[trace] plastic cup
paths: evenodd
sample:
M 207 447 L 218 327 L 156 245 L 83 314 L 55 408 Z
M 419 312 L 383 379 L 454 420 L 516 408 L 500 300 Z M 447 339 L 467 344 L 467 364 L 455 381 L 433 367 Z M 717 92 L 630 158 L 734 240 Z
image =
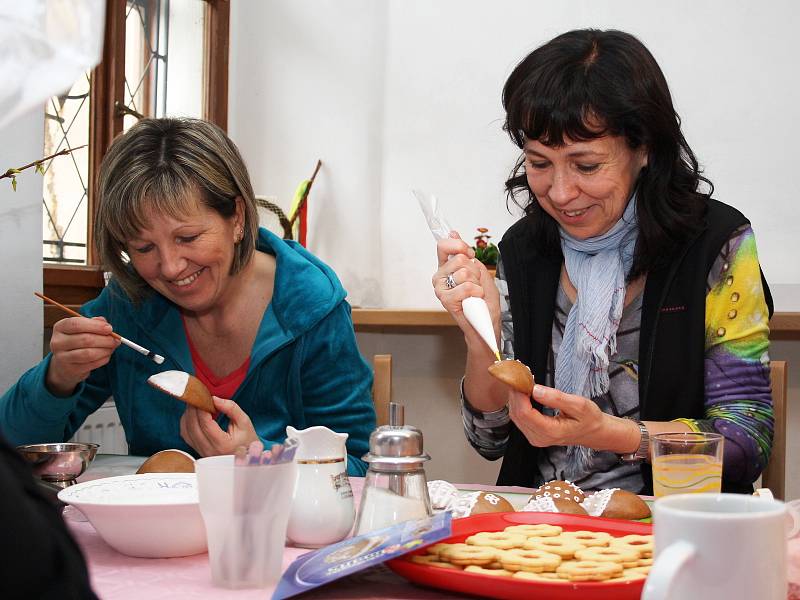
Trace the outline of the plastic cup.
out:
M 234 455 L 200 458 L 196 464 L 200 510 L 206 527 L 212 582 L 217 586 L 232 589 L 265 587 L 276 583 L 280 576 L 286 532 L 297 467 L 294 462 L 272 465 L 234 466 Z
M 695 432 L 687 433 L 666 433 L 654 435 L 651 439 L 652 449 L 652 464 L 654 496 L 659 498 L 675 494 L 696 493 L 720 493 L 723 462 L 723 436 L 717 433 Z

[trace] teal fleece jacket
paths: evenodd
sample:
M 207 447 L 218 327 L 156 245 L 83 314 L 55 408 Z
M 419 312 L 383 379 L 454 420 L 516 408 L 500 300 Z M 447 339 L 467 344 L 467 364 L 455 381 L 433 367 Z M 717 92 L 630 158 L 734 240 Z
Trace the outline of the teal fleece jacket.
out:
M 247 413 L 265 445 L 284 441 L 287 424 L 299 429 L 320 425 L 347 434 L 348 474 L 363 475 L 367 467 L 360 457 L 368 451 L 368 438 L 377 423 L 371 396 L 372 372 L 358 351 L 345 291 L 333 271 L 299 244 L 281 239 L 261 228 L 257 250 L 276 256 L 276 271 L 273 297 L 261 320 L 246 377 L 232 399 Z M 56 397 L 45 387 L 45 377 L 52 355 L 27 372 L 0 399 L 0 430 L 14 445 L 69 440 L 86 418 L 113 395 L 131 454 L 145 456 L 167 448 L 178 448 L 198 456 L 180 436 L 179 421 L 186 405 L 147 385 L 147 377 L 164 370 L 179 370 L 195 373 L 178 307 L 155 292 L 137 306 L 133 304 L 113 281 L 97 298 L 82 306 L 81 313 L 89 317 L 103 316 L 113 325 L 116 332 L 165 357 L 163 365 L 157 365 L 126 346 L 118 346 L 107 365 L 92 372 L 70 397 Z M 228 418 L 221 414 L 218 424 L 227 429 Z

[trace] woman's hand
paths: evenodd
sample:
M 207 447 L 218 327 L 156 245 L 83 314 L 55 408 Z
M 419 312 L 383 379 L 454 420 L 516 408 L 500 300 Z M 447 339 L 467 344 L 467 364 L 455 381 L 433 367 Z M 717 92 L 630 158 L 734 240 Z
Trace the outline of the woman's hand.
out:
M 72 394 L 78 384 L 87 378 L 91 371 L 108 363 L 113 352 L 120 344 L 119 340 L 111 336 L 112 328 L 103 317 L 86 318 L 82 317 L 71 317 L 60 320 L 54 325 L 50 345 L 52 356 L 45 379 L 46 386 L 54 395 L 67 396 Z
M 474 331 L 464 316 L 462 305 L 463 300 L 473 296 L 486 299 L 493 321 L 499 329 L 499 293 L 489 272 L 481 262 L 474 259 L 474 250 L 460 238 L 457 232 L 450 232 L 450 238 L 437 241 L 437 254 L 439 267 L 432 277 L 432 283 L 437 297 L 442 305 L 453 317 L 458 325 L 468 335 Z
M 604 413 L 600 409 L 593 401 L 580 396 L 568 394 L 555 389 L 536 384 L 533 391 L 533 398 L 544 406 L 558 410 L 559 414 L 552 416 L 544 415 L 531 405 L 530 399 L 522 393 L 511 391 L 508 404 L 510 418 L 533 446 L 546 447 L 557 445 L 580 445 L 599 450 L 605 450 L 621 453 L 634 451 L 638 447 L 640 435 L 639 429 L 635 422 Z
M 180 432 L 183 439 L 203 457 L 229 454 L 233 454 L 237 446 L 248 446 L 250 442 L 258 440 L 259 438 L 248 415 L 233 401 L 213 396 L 215 406 L 219 412 L 226 415 L 229 420 L 227 431 L 223 431 L 212 415 L 206 411 L 187 405 L 186 409 L 180 420 Z

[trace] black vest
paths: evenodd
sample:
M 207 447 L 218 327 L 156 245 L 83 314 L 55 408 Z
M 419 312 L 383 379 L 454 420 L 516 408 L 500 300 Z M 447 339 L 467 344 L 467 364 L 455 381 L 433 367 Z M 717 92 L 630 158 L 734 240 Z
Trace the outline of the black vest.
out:
M 705 304 L 707 276 L 723 245 L 737 228 L 749 222 L 738 210 L 714 200 L 709 200 L 703 229 L 678 252 L 668 265 L 648 273 L 644 291 L 639 346 L 639 381 L 640 419 L 644 421 L 667 421 L 678 418 L 703 419 L 704 411 Z M 507 281 L 514 327 L 514 357 L 530 366 L 537 381 L 545 381 L 559 279 L 563 258 L 559 247 L 548 256 L 539 252 L 533 240 L 531 220 L 525 216 L 507 231 L 499 245 Z M 541 476 L 537 469 L 537 450 L 512 423 L 510 437 L 498 479 L 497 485 L 535 486 L 540 484 Z M 643 463 L 642 472 L 645 488 L 638 493 L 652 494 L 652 473 L 649 463 Z M 723 492 L 752 493 L 752 487 L 723 480 Z M 770 316 L 773 310 L 771 295 L 762 272 L 762 282 Z

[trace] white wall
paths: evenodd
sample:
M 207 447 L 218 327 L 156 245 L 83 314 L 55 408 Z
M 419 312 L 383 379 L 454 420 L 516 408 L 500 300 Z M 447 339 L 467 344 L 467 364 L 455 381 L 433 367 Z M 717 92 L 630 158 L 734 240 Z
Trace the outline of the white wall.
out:
M 458 0 L 241 0 L 232 4 L 229 130 L 249 163 L 257 194 L 273 196 L 288 210 L 296 184 L 309 175 L 317 157 L 326 163 L 311 194 L 309 247 L 337 270 L 355 305 L 415 308 L 437 307 L 429 282 L 435 267 L 434 243 L 409 189 L 419 187 L 438 194 L 449 222 L 469 240 L 477 226 L 489 227 L 497 239 L 518 216 L 506 212 L 503 183 L 518 153 L 502 131 L 501 86 L 511 70 L 529 51 L 561 32 L 580 27 L 617 28 L 638 35 L 655 55 L 666 75 L 689 142 L 716 187 L 716 197 L 742 210 L 753 222 L 763 266 L 780 311 L 800 311 L 800 243 L 797 222 L 794 146 L 800 137 L 800 82 L 796 76 L 796 32 L 800 27 L 800 6 L 791 0 L 773 0 L 769 4 L 724 0 L 676 0 L 671 2 L 604 0 L 462 2 Z M 432 460 L 427 474 L 455 481 L 493 482 L 498 465 L 481 460 L 465 443 L 458 416 L 457 386 L 464 360 L 464 345 L 455 328 L 359 332 L 359 344 L 366 357 L 382 351 L 394 354 L 394 396 L 406 403 L 407 422 L 423 426 Z M 792 408 L 799 399 L 800 344 L 789 340 L 773 345 L 772 358 L 790 360 L 789 456 L 800 452 L 800 416 Z M 800 497 L 800 475 L 790 459 L 789 497 Z
M 276 196 L 288 214 L 296 184 L 310 176 L 318 158 L 324 164 L 315 182 L 309 204 L 309 246 L 331 264 L 346 284 L 355 304 L 381 305 L 381 222 L 384 82 L 387 3 L 370 0 L 321 0 L 313 2 L 259 1 L 231 3 L 229 132 L 247 161 L 257 195 Z
M 436 307 L 429 280 L 435 264 L 433 242 L 409 189 L 420 186 L 439 195 L 451 224 L 469 237 L 477 226 L 487 226 L 498 237 L 515 218 L 506 212 L 502 185 L 517 153 L 502 131 L 501 86 L 514 65 L 532 49 L 560 32 L 579 27 L 618 28 L 638 35 L 656 56 L 667 76 L 688 139 L 717 188 L 716 197 L 743 210 L 753 222 L 765 271 L 775 290 L 779 310 L 800 310 L 800 266 L 783 258 L 800 254 L 800 238 L 796 234 L 793 140 L 800 139 L 800 120 L 794 118 L 800 98 L 793 41 L 800 22 L 800 7 L 791 0 L 777 0 L 769 3 L 681 0 L 665 3 L 630 0 L 575 0 L 548 3 L 517 0 L 465 3 L 458 0 L 254 0 L 232 3 L 230 131 L 250 164 L 258 193 L 278 196 L 280 204 L 288 208 L 295 185 L 309 174 L 318 156 L 326 163 L 312 194 L 310 248 L 334 266 L 357 304 L 399 307 Z
M 41 303 L 32 293 L 42 289 L 42 244 L 40 235 L 42 218 L 42 178 L 30 168 L 19 175 L 17 191 L 13 193 L 9 179 L 0 179 L 0 278 L 5 284 L 0 295 L 0 394 L 14 383 L 23 372 L 38 362 L 42 355 L 43 315 Z M 44 122 L 42 107 L 38 107 L 0 130 L 0 172 L 29 163 L 42 157 Z

